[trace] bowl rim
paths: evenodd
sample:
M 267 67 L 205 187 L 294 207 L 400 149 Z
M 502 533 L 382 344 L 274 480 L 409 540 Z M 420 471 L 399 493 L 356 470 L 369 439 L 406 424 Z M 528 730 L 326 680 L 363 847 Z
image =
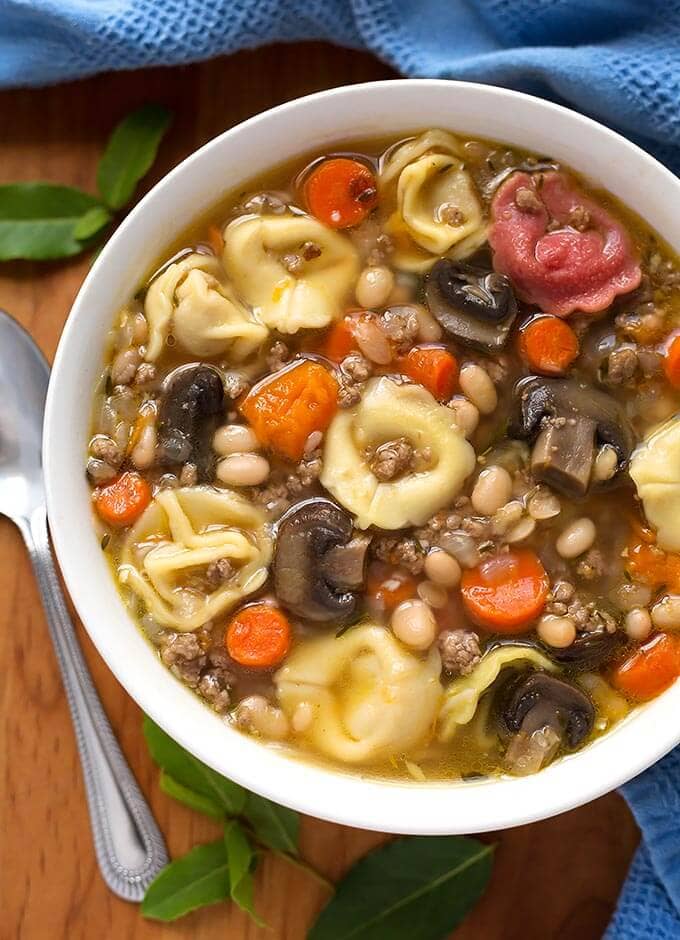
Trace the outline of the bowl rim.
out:
M 74 386 L 77 361 L 69 361 L 73 350 L 78 350 L 78 326 L 89 314 L 88 301 L 117 251 L 121 255 L 127 237 L 181 178 L 196 173 L 208 155 L 281 116 L 347 97 L 393 95 L 416 87 L 421 91 L 444 88 L 454 94 L 467 93 L 534 110 L 537 121 L 552 114 L 572 130 L 606 138 L 625 157 L 680 194 L 680 183 L 672 173 L 630 141 L 588 117 L 543 99 L 491 85 L 438 79 L 401 79 L 342 86 L 301 97 L 260 113 L 232 127 L 192 153 L 165 176 L 135 206 L 100 253 L 79 290 L 58 345 L 48 391 L 44 423 L 43 452 L 47 505 L 53 543 L 74 606 L 97 650 L 126 691 L 158 725 L 200 760 L 248 789 L 292 809 L 333 822 L 378 831 L 421 835 L 481 832 L 535 822 L 579 806 L 623 784 L 661 758 L 680 741 L 680 728 L 673 720 L 680 704 L 680 687 L 678 683 L 578 753 L 563 758 L 531 778 L 500 777 L 462 783 L 389 781 L 290 757 L 275 747 L 264 745 L 227 727 L 159 662 L 158 680 L 146 681 L 142 670 L 132 677 L 129 652 L 99 622 L 100 606 L 82 575 L 86 561 L 80 539 L 59 510 L 60 495 L 75 492 L 65 454 L 74 444 L 72 434 L 63 447 L 64 436 L 71 430 L 66 416 L 60 413 L 59 390 Z M 224 735 L 222 751 L 214 749 L 220 733 Z

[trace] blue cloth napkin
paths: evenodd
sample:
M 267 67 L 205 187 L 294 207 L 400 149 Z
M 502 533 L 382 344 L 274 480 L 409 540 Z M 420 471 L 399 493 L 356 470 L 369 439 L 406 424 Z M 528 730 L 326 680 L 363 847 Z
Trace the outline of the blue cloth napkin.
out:
M 367 48 L 408 76 L 468 79 L 513 87 L 558 99 L 621 130 L 680 173 L 680 0 L 0 0 L 0 86 L 39 85 L 83 76 L 104 70 L 185 63 L 276 41 L 324 39 L 355 48 Z M 622 789 L 644 836 L 605 940 L 680 940 L 680 749 Z

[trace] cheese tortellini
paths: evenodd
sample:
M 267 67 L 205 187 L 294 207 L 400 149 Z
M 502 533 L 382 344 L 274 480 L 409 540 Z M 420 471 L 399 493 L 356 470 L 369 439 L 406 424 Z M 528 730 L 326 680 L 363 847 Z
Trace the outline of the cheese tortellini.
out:
M 442 696 L 440 655 L 435 647 L 424 660 L 406 650 L 386 628 L 367 623 L 353 628 L 340 637 L 326 636 L 307 641 L 290 655 L 285 665 L 275 677 L 279 701 L 285 713 L 291 717 L 299 704 L 305 702 L 313 707 L 313 721 L 302 736 L 309 744 L 328 756 L 346 763 L 363 763 L 384 759 L 425 742 L 431 733 Z
M 321 483 L 347 509 L 356 515 L 356 525 L 363 529 L 373 525 L 386 529 L 397 529 L 412 525 L 421 525 L 437 511 L 452 501 L 475 466 L 475 453 L 455 423 L 453 411 L 437 402 L 427 390 L 416 384 L 402 384 L 383 376 L 369 382 L 361 401 L 355 408 L 339 412 L 327 430 Z M 429 464 L 425 469 L 408 473 L 389 482 L 381 482 L 370 469 L 368 450 L 405 435 L 416 450 L 430 452 Z
M 646 518 L 657 530 L 657 543 L 663 550 L 675 552 L 680 551 L 680 416 L 675 416 L 653 432 L 634 452 L 630 461 L 629 472 L 636 486 L 638 495 L 642 501 Z
M 246 215 L 230 223 L 225 232 L 224 265 L 237 291 L 267 326 L 282 333 L 292 334 L 303 328 L 323 328 L 339 317 L 352 290 L 359 272 L 359 258 L 348 237 L 332 230 L 310 216 L 286 214 L 282 215 Z M 284 263 L 285 255 L 297 255 L 307 242 L 320 252 L 308 260 L 300 259 L 300 271 Z
M 463 153 L 460 143 L 453 135 L 441 130 L 431 130 L 398 147 L 387 159 L 380 175 L 381 190 L 385 192 L 396 185 L 397 210 L 388 221 L 386 227 L 395 236 L 396 246 L 392 261 L 397 267 L 416 272 L 426 272 L 438 257 L 465 258 L 486 241 L 486 226 L 481 205 L 472 180 L 461 158 Z
M 259 589 L 266 580 L 271 556 L 271 543 L 261 511 L 233 491 L 199 486 L 161 490 L 130 531 L 127 537 L 118 571 L 119 580 L 137 595 L 153 618 L 164 627 L 183 632 L 194 630 L 233 607 L 247 595 Z M 233 575 L 216 586 L 205 576 L 209 565 L 226 559 L 233 568 Z
M 233 361 L 242 361 L 260 347 L 268 335 L 267 327 L 256 321 L 235 295 L 230 285 L 225 282 L 223 269 L 218 258 L 207 254 L 193 253 L 169 265 L 149 286 L 145 300 L 145 313 L 149 326 L 149 339 L 145 355 L 146 360 L 153 362 L 161 355 L 168 336 L 171 332 L 179 346 L 191 354 L 199 357 L 219 355 L 228 352 Z
M 489 651 L 469 675 L 454 679 L 447 687 L 438 720 L 437 738 L 443 742 L 450 741 L 454 736 L 458 726 L 468 724 L 474 716 L 480 699 L 506 666 L 528 663 L 537 669 L 553 672 L 557 671 L 557 666 L 537 649 L 527 645 L 513 644 L 504 646 L 499 646 Z

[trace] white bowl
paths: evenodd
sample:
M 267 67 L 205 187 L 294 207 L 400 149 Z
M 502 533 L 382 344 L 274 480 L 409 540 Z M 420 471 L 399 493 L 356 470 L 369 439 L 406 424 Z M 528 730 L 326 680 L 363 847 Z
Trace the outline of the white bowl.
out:
M 650 156 L 612 131 L 582 116 L 542 100 L 490 86 L 432 80 L 405 80 L 356 85 L 315 94 L 256 116 L 221 135 L 188 158 L 159 183 L 128 216 L 97 259 L 79 293 L 61 339 L 52 372 L 45 419 L 44 458 L 50 525 L 57 554 L 71 597 L 97 649 L 126 690 L 159 725 L 201 760 L 249 789 L 305 813 L 352 826 L 390 832 L 429 834 L 473 833 L 524 824 L 576 807 L 618 786 L 656 761 L 680 741 L 680 683 L 676 685 L 590 746 L 531 777 L 493 779 L 456 784 L 387 782 L 324 768 L 290 758 L 231 729 L 170 674 L 126 612 L 93 528 L 88 485 L 83 470 L 94 386 L 101 369 L 104 339 L 116 312 L 177 233 L 229 190 L 278 163 L 349 138 L 394 135 L 433 126 L 512 143 L 565 162 L 600 183 L 643 217 L 676 249 L 680 251 L 680 182 Z

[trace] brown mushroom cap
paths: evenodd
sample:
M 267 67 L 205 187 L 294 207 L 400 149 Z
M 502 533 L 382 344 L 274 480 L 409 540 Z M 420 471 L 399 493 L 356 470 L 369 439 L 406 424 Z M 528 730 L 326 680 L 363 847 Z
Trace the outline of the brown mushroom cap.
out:
M 276 594 L 282 605 L 298 616 L 317 622 L 341 621 L 353 616 L 357 605 L 357 590 L 363 585 L 366 551 L 370 540 L 364 536 L 354 536 L 351 516 L 330 500 L 323 498 L 312 498 L 293 506 L 281 519 L 278 525 L 273 571 Z
M 572 749 L 577 747 L 588 737 L 594 724 L 595 710 L 591 699 L 580 687 L 545 672 L 534 672 L 503 690 L 505 695 L 500 714 L 502 723 L 511 734 L 525 733 L 530 735 L 539 729 L 550 728 L 558 734 L 563 744 Z
M 212 437 L 224 409 L 224 388 L 220 373 L 212 366 L 201 364 L 195 366 L 181 367 L 171 373 L 165 381 L 159 410 L 158 431 L 158 459 L 165 464 L 182 464 L 189 461 L 196 464 L 199 482 L 211 481 L 214 475 L 215 457 L 211 447 Z
M 583 496 L 589 488 L 595 447 L 608 443 L 617 453 L 617 470 L 611 479 L 599 486 L 609 485 L 620 478 L 628 463 L 634 442 L 633 431 L 623 409 L 614 398 L 602 391 L 579 382 L 575 378 L 551 379 L 539 376 L 531 376 L 519 382 L 515 391 L 516 409 L 508 430 L 509 436 L 531 441 L 534 445 L 532 456 L 532 472 L 535 479 L 553 486 L 568 496 Z

